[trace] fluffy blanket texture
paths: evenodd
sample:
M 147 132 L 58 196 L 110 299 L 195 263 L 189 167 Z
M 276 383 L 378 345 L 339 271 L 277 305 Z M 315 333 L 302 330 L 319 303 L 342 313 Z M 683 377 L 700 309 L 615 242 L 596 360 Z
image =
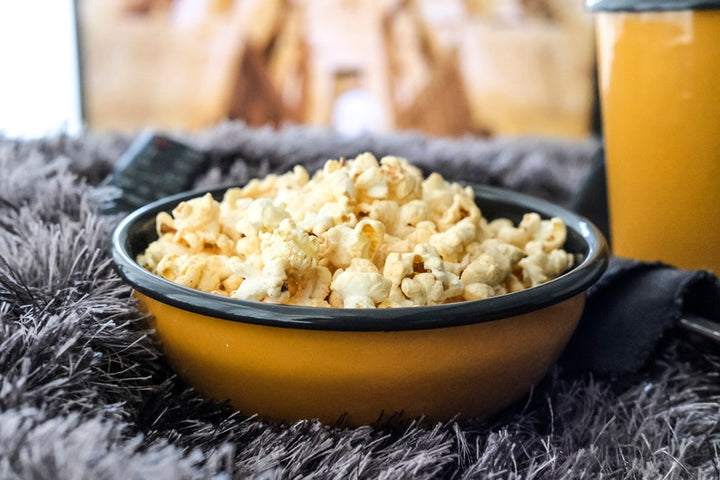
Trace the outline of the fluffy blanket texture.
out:
M 292 424 L 272 424 L 204 399 L 183 384 L 166 365 L 129 291 L 113 270 L 109 253 L 109 234 L 119 219 L 98 214 L 97 203 L 113 193 L 99 184 L 132 138 L 128 136 L 87 134 L 79 138 L 57 137 L 34 141 L 0 140 L 0 479 L 388 478 L 459 478 L 547 479 L 576 478 L 651 479 L 720 478 L 720 357 L 715 347 L 677 335 L 667 341 L 642 371 L 620 377 L 605 377 L 586 372 L 572 374 L 557 367 L 521 402 L 488 419 L 428 425 L 393 421 L 359 428 L 324 425 L 310 419 Z M 432 139 L 413 134 L 348 138 L 296 126 L 276 131 L 226 124 L 201 133 L 175 135 L 211 153 L 212 165 L 195 186 L 240 183 L 254 176 L 284 171 L 297 162 L 314 169 L 325 160 L 367 151 L 405 156 L 425 169 L 442 171 L 447 177 L 507 186 L 569 205 L 587 170 L 598 143 L 542 139 Z

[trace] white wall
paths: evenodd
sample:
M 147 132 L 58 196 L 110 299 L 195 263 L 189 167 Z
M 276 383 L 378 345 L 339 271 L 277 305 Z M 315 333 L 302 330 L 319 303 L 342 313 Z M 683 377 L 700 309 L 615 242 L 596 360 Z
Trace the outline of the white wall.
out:
M 0 0 L 0 136 L 19 137 L 36 137 L 61 132 L 78 134 L 82 127 L 80 85 L 74 4 L 73 0 Z

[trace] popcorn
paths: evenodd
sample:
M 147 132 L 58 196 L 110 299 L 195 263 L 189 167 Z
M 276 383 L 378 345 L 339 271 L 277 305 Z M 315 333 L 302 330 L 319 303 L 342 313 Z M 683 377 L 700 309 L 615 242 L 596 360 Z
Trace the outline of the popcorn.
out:
M 552 250 L 547 254 L 547 242 L 539 240 L 535 240 L 527 243 L 525 249 L 527 256 L 521 259 L 518 263 L 522 269 L 524 282 L 525 286 L 534 286 L 545 282 L 550 278 L 557 277 L 565 271 L 572 265 L 573 259 L 572 255 L 560 249 Z
M 148 270 L 178 284 L 216 294 L 253 301 L 304 306 L 350 308 L 382 308 L 433 305 L 466 300 L 477 300 L 530 288 L 563 274 L 573 265 L 573 256 L 562 249 L 568 233 L 561 219 L 543 219 L 536 213 L 528 212 L 516 226 L 508 219 L 486 220 L 475 203 L 472 188 L 448 182 L 436 172 L 424 179 L 421 170 L 399 157 L 384 157 L 380 160 L 367 152 L 351 160 L 330 160 L 311 177 L 302 166 L 284 174 L 251 180 L 245 187 L 228 189 L 219 202 L 209 194 L 180 203 L 172 212 L 162 212 L 155 217 L 158 236 L 136 260 Z
M 352 163 L 350 170 L 351 175 L 354 179 L 355 185 L 360 197 L 367 197 L 367 200 L 387 198 L 389 190 L 388 183 L 380 168 L 376 158 L 370 154 L 366 153 L 358 156 Z
M 347 269 L 338 269 L 333 277 L 331 285 L 330 304 L 335 307 L 354 308 L 375 308 L 377 304 L 386 299 L 391 287 L 391 281 L 383 277 L 371 261 L 361 258 L 354 258 Z
M 240 278 L 234 275 L 233 267 L 240 260 L 222 255 L 198 254 L 169 254 L 162 258 L 157 267 L 157 271 L 161 276 L 178 284 L 205 291 L 222 293 L 227 291 L 228 286 L 232 287 L 235 283 L 239 283 Z
M 442 259 L 436 249 L 429 244 L 417 245 L 412 253 L 396 253 L 389 255 L 385 263 L 383 274 L 392 281 L 389 306 L 416 306 L 441 304 L 456 297 L 462 293 L 463 287 L 457 275 L 447 269 L 447 265 Z
M 348 267 L 353 259 L 360 258 L 373 260 L 378 252 L 385 236 L 385 228 L 383 224 L 377 221 L 369 219 L 364 219 L 351 228 L 345 225 L 339 225 L 332 228 L 320 237 L 323 241 L 322 254 L 324 264 L 335 269 Z
M 465 254 L 465 247 L 471 242 L 477 238 L 477 228 L 469 218 L 464 218 L 457 223 L 453 225 L 443 232 L 437 233 L 430 236 L 427 242 L 438 250 L 443 259 L 449 262 L 459 262 Z
M 291 277 L 288 282 L 288 289 L 290 296 L 287 303 L 291 305 L 297 305 L 323 307 L 331 307 L 327 299 L 330 293 L 330 288 L 332 277 L 329 269 L 323 266 L 319 266 L 314 268 L 306 270 L 302 275 Z
M 402 203 L 416 199 L 421 198 L 423 177 L 420 169 L 411 165 L 404 159 L 392 156 L 386 156 L 381 161 L 382 165 L 380 169 L 382 174 L 386 180 L 389 188 L 387 199 Z

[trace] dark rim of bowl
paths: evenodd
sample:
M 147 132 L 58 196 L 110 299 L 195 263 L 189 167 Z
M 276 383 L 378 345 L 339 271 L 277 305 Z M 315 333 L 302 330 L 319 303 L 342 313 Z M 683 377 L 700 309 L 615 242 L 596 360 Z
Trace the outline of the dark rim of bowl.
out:
M 135 261 L 131 246 L 138 229 L 148 225 L 160 211 L 171 211 L 178 203 L 210 192 L 217 197 L 230 187 L 181 193 L 154 202 L 132 212 L 120 222 L 113 234 L 113 258 L 118 274 L 137 291 L 160 302 L 192 312 L 221 319 L 268 326 L 320 330 L 351 331 L 394 331 L 449 327 L 490 321 L 534 311 L 562 301 L 584 292 L 599 278 L 606 268 L 609 254 L 607 244 L 601 232 L 587 219 L 553 203 L 527 195 L 495 187 L 471 185 L 475 191 L 476 201 L 485 215 L 482 204 L 499 206 L 515 213 L 535 211 L 546 217 L 561 217 L 568 228 L 568 239 L 580 240 L 581 245 L 576 266 L 564 274 L 546 283 L 521 291 L 484 299 L 431 306 L 372 309 L 355 309 L 277 305 L 231 298 L 200 291 L 171 282 L 144 269 Z

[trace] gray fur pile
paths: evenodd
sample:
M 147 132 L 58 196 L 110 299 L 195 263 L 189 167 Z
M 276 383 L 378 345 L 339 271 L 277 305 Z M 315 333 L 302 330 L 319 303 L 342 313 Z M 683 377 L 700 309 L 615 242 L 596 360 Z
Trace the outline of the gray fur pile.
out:
M 525 400 L 490 419 L 429 425 L 389 420 L 377 425 L 351 429 L 308 420 L 289 425 L 268 423 L 203 399 L 182 384 L 166 366 L 127 287 L 113 271 L 109 254 L 109 235 L 119 218 L 99 215 L 96 205 L 113 192 L 99 185 L 130 140 L 129 136 L 88 134 L 78 138 L 58 137 L 37 141 L 0 140 L 0 479 L 129 479 L 334 478 L 671 479 L 720 478 L 720 359 L 717 348 L 678 337 L 667 342 L 643 372 L 616 378 L 569 374 L 556 367 Z M 297 127 L 279 131 L 249 129 L 229 123 L 198 134 L 177 136 L 212 153 L 212 165 L 196 186 L 236 183 L 301 162 L 313 168 L 329 157 L 350 156 L 364 150 L 406 156 L 424 168 L 441 171 L 450 178 L 504 185 L 568 204 L 580 182 L 597 147 L 596 143 L 532 139 L 431 139 L 412 134 L 348 139 L 326 132 Z

